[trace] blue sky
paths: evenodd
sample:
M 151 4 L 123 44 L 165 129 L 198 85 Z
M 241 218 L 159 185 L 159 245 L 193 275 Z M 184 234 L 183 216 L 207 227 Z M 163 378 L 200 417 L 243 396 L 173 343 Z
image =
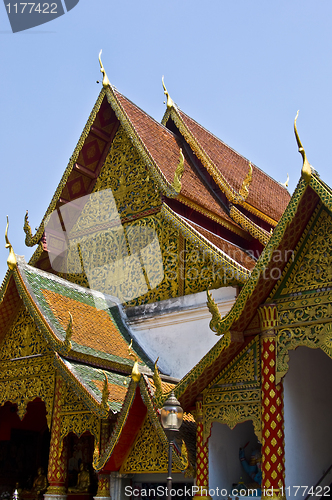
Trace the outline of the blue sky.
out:
M 278 181 L 284 182 L 289 172 L 291 193 L 299 180 L 302 164 L 293 133 L 293 120 L 299 108 L 298 130 L 309 161 L 328 184 L 332 186 L 332 172 L 330 166 L 330 138 L 332 131 L 332 79 L 331 64 L 332 32 L 331 28 L 332 6 L 331 1 L 281 0 L 273 2 L 249 0 L 170 0 L 166 3 L 158 0 L 121 0 L 80 0 L 78 5 L 65 15 L 51 22 L 23 32 L 12 34 L 4 5 L 0 5 L 1 129 L 1 162 L 0 231 L 4 236 L 7 213 L 10 220 L 9 238 L 16 253 L 30 257 L 33 250 L 24 246 L 23 218 L 28 208 L 31 228 L 38 226 L 47 208 L 100 90 L 98 52 L 103 49 L 102 59 L 110 81 L 126 96 L 160 122 L 165 109 L 161 77 L 165 74 L 165 82 L 171 96 L 180 108 Z M 8 251 L 4 248 L 4 238 L 0 250 L 0 276 L 5 276 Z

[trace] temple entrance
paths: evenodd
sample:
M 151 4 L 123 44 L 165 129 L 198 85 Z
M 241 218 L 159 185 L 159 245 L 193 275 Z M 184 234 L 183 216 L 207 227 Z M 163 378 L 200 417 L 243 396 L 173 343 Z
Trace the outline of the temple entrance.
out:
M 7 401 L 0 409 L 0 494 L 3 498 L 11 496 L 17 482 L 21 490 L 31 490 L 33 486 L 33 482 L 39 468 L 42 468 L 45 474 L 47 474 L 47 470 L 50 440 L 50 432 L 47 425 L 45 404 L 41 399 L 37 398 L 33 401 L 28 403 L 27 410 L 22 422 L 17 414 L 17 405 Z

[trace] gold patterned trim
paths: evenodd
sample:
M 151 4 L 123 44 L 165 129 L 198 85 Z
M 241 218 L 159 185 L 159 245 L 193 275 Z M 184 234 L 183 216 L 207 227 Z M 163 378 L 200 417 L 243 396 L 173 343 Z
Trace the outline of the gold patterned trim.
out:
M 271 218 L 256 208 L 244 201 L 244 202 L 241 203 L 242 206 L 253 214 L 256 215 L 263 220 L 267 222 L 273 227 L 275 227 L 278 223 L 279 222 Z
M 242 228 L 246 230 L 256 239 L 265 246 L 268 242 L 271 236 L 269 233 L 254 223 L 247 217 L 243 214 L 233 205 L 232 205 L 230 209 L 230 215 L 236 223 L 238 223 Z

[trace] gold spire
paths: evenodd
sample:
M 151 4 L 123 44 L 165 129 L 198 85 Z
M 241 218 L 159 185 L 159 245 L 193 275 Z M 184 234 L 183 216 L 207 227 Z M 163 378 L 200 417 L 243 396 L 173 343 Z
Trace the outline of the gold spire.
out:
M 104 409 L 108 410 L 108 401 L 109 395 L 108 380 L 107 375 L 104 370 L 102 373 L 103 373 L 105 378 L 102 393 L 102 398 L 101 405 Z
M 302 171 L 301 170 L 302 176 L 307 183 L 309 183 L 311 179 L 312 172 L 312 168 L 310 164 L 307 159 L 306 154 L 299 137 L 296 124 L 299 112 L 298 110 L 294 122 L 294 130 L 297 143 L 298 147 L 298 150 L 302 156 L 303 160 Z
M 69 316 L 69 322 L 66 329 L 66 335 L 65 340 L 63 345 L 67 354 L 68 354 L 72 347 L 71 341 L 71 337 L 73 332 L 72 328 L 73 320 L 72 316 L 70 312 L 68 312 Z
M 172 186 L 178 194 L 180 193 L 181 189 L 181 179 L 183 175 L 184 171 L 184 158 L 181 147 L 180 149 L 180 155 L 179 162 L 174 175 L 174 179 L 172 185 Z
M 7 263 L 8 267 L 10 270 L 14 270 L 16 268 L 17 264 L 17 262 L 16 257 L 11 244 L 10 243 L 8 237 L 8 230 L 9 224 L 8 215 L 7 218 L 7 224 L 5 234 L 5 239 L 6 243 L 5 248 L 9 248 L 9 255 L 7 259 Z
M 174 105 L 174 103 L 169 94 L 166 88 L 164 81 L 164 76 L 162 76 L 162 84 L 164 89 L 164 93 L 167 97 L 167 108 L 169 109 L 173 107 Z
M 102 84 L 104 88 L 107 88 L 110 84 L 110 83 L 105 70 L 102 63 L 101 58 L 102 50 L 100 50 L 99 57 L 99 61 L 101 69 L 100 70 L 103 75 L 103 79 Z
M 135 360 L 135 362 L 132 369 L 131 378 L 132 378 L 134 382 L 138 383 L 140 379 L 141 376 L 138 365 L 138 359 L 136 355 L 132 352 L 131 351 L 132 347 L 133 339 L 131 339 L 131 342 L 129 347 L 128 348 L 129 356 L 133 357 Z
M 161 380 L 159 372 L 157 365 L 157 363 L 159 359 L 159 357 L 155 360 L 154 369 L 153 379 L 155 387 L 154 399 L 158 398 L 163 394 L 162 391 L 162 387 Z
M 247 175 L 243 181 L 242 185 L 239 191 L 239 193 L 245 201 L 249 194 L 249 187 L 252 181 L 252 174 L 253 172 L 251 162 L 249 162 L 249 170 Z

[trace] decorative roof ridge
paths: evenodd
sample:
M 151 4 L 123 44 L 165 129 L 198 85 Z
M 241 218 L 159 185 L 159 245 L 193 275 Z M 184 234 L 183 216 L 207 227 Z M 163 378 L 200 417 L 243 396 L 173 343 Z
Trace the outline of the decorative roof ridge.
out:
M 205 130 L 208 134 L 212 136 L 221 143 L 236 154 L 238 156 L 249 163 L 250 163 L 265 176 L 269 178 L 274 184 L 282 186 L 287 192 L 289 190 L 281 183 L 277 181 L 270 175 L 255 164 L 253 163 L 240 153 L 231 146 L 230 146 L 216 135 L 187 114 L 183 111 L 176 105 L 177 109 L 183 114 L 191 120 L 195 122 L 198 126 Z
M 233 219 L 236 222 L 244 229 L 245 229 L 256 239 L 265 246 L 269 240 L 272 235 L 252 221 L 245 215 L 236 207 L 233 204 L 230 209 L 230 215 Z
M 165 176 L 153 158 L 148 148 L 143 141 L 133 124 L 130 118 L 124 109 L 116 94 L 117 93 L 126 99 L 120 92 L 116 91 L 109 85 L 105 92 L 109 103 L 121 124 L 129 136 L 156 182 L 161 190 L 167 197 L 172 198 L 176 197 L 178 193 L 174 187 L 167 180 Z
M 57 368 L 62 376 L 67 380 L 69 380 L 74 389 L 74 391 L 79 393 L 84 402 L 88 405 L 89 409 L 99 417 L 104 419 L 108 417 L 109 410 L 105 408 L 102 402 L 102 397 L 100 402 L 95 398 L 93 396 L 84 383 L 79 375 L 74 373 L 69 369 L 68 364 L 69 362 L 67 361 L 56 353 L 55 352 L 54 364 L 55 368 Z
M 111 436 L 105 450 L 104 454 L 93 461 L 93 467 L 98 472 L 103 469 L 113 453 L 114 449 L 120 438 L 123 429 L 125 425 L 131 408 L 138 390 L 142 400 L 147 409 L 147 414 L 144 419 L 142 424 L 143 426 L 147 416 L 153 424 L 160 440 L 167 450 L 168 448 L 168 440 L 159 420 L 158 414 L 148 388 L 146 379 L 142 376 L 138 383 L 131 380 L 123 405 Z M 175 465 L 179 470 L 183 470 L 183 466 L 180 458 L 173 448 L 172 450 L 173 460 Z M 135 439 L 132 446 L 134 446 L 136 438 Z
M 235 243 L 232 242 L 220 236 L 205 228 L 199 224 L 194 222 L 189 219 L 188 219 L 183 216 L 180 216 L 185 219 L 191 224 L 193 224 L 199 227 L 203 230 L 209 233 L 215 237 L 218 238 L 223 241 L 226 242 L 242 251 L 248 255 L 248 256 L 252 257 L 248 252 L 247 250 L 242 247 L 241 247 Z M 255 257 L 252 258 L 255 260 Z
M 70 158 L 68 164 L 49 205 L 41 222 L 35 234 L 33 236 L 32 234 L 27 215 L 25 216 L 24 231 L 26 235 L 25 242 L 27 246 L 33 246 L 37 244 L 43 235 L 45 226 L 45 222 L 48 216 L 53 212 L 60 197 L 62 191 L 70 175 L 77 160 L 84 143 L 91 129 L 93 123 L 99 110 L 106 93 L 104 89 L 102 89 L 99 94 L 95 104 L 91 112 L 73 153 Z
M 99 291 L 84 287 L 73 282 L 67 280 L 55 274 L 43 270 L 30 265 L 25 262 L 18 261 L 18 267 L 25 269 L 30 272 L 38 275 L 53 281 L 58 284 L 63 286 L 68 289 L 76 290 L 77 292 L 87 294 L 93 297 L 99 298 L 105 300 L 106 304 L 108 301 L 113 304 L 109 306 L 112 307 L 116 305 L 120 305 L 120 301 L 116 297 L 99 292 Z
M 183 232 L 184 236 L 197 244 L 197 238 L 201 248 L 204 252 L 208 251 L 213 261 L 225 268 L 225 261 L 226 263 L 226 271 L 232 271 L 233 275 L 235 270 L 238 281 L 245 282 L 251 273 L 243 266 L 238 263 L 221 250 L 216 247 L 206 238 L 201 234 L 179 215 L 174 212 L 171 208 L 164 204 L 162 208 L 163 216 L 167 219 Z

